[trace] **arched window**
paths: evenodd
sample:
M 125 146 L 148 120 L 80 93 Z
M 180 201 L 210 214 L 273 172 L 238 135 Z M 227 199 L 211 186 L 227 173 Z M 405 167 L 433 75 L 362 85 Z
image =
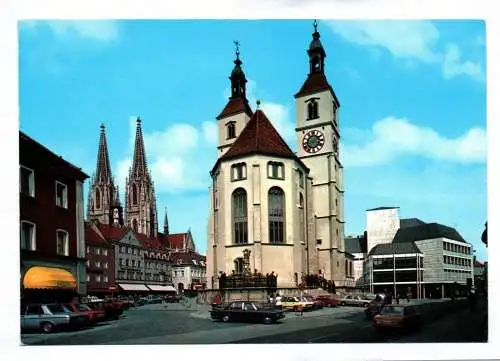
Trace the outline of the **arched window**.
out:
M 95 207 L 96 209 L 100 209 L 101 207 L 101 196 L 99 188 L 96 188 L 95 191 Z
M 285 228 L 285 196 L 282 188 L 274 187 L 269 190 L 268 197 L 268 206 L 269 228 L 269 243 L 285 243 L 285 236 L 284 232 Z
M 305 225 L 304 218 L 304 198 L 302 193 L 299 193 L 299 207 L 298 211 L 299 221 L 299 230 L 300 242 L 305 242 L 305 230 L 304 223 Z
M 308 104 L 307 109 L 307 118 L 308 120 L 315 119 L 319 117 L 318 112 L 318 103 L 316 100 L 312 99 Z
M 345 260 L 345 275 L 347 276 L 349 275 L 348 270 L 349 272 L 348 265 L 348 260 Z
M 234 260 L 234 269 L 236 274 L 242 274 L 243 272 L 243 258 L 239 257 Z
M 138 203 L 137 186 L 138 185 L 134 184 L 132 186 L 132 203 L 133 205 L 137 205 Z
M 137 232 L 138 228 L 138 224 L 137 219 L 134 218 L 132 222 L 132 226 L 133 230 Z
M 233 228 L 233 241 L 235 244 L 248 243 L 248 231 L 247 200 L 247 195 L 246 191 L 242 188 L 238 188 L 233 192 L 232 199 Z
M 350 269 L 350 275 L 352 276 L 354 275 L 353 268 L 353 261 L 350 261 L 350 265 L 349 263 Z
M 234 122 L 231 122 L 226 125 L 227 129 L 227 139 L 231 139 L 236 137 L 236 133 L 235 124 Z

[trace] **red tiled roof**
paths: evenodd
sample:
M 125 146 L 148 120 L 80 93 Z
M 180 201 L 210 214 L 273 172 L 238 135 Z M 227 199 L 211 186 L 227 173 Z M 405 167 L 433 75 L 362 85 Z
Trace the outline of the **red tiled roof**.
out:
M 474 263 L 474 267 L 480 268 L 485 266 L 484 264 L 476 260 Z
M 220 119 L 240 112 L 244 112 L 250 116 L 252 116 L 252 111 L 250 107 L 246 98 L 241 97 L 237 97 L 229 100 L 225 107 L 222 111 L 217 117 L 216 119 Z
M 85 223 L 85 243 L 89 245 L 94 245 L 107 246 L 108 244 L 104 238 L 99 234 L 95 231 L 89 223 Z
M 116 241 L 122 238 L 130 229 L 131 228 L 125 227 L 117 227 L 112 225 L 104 224 L 99 224 L 98 227 L 102 234 L 107 240 Z
M 178 264 L 178 260 L 181 260 L 182 264 L 193 264 L 193 260 L 206 262 L 206 256 L 190 251 L 192 252 L 172 252 L 171 254 L 171 258 L 174 264 Z
M 175 249 L 182 249 L 184 246 L 184 239 L 187 238 L 188 234 L 186 233 L 178 233 L 176 234 L 169 234 L 167 237 L 168 242 L 170 246 L 170 248 Z
M 219 159 L 228 159 L 254 153 L 258 153 L 290 158 L 296 158 L 296 156 L 276 130 L 262 110 L 256 110 L 256 111 L 239 136 L 228 151 Z
M 333 91 L 331 87 L 328 82 L 324 73 L 310 73 L 299 91 L 294 97 L 297 97 L 313 92 L 321 90 L 329 89 Z

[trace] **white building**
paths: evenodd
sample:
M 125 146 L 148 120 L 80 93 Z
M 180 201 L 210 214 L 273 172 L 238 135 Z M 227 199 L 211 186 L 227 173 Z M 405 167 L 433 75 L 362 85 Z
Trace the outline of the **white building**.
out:
M 213 288 L 220 273 L 240 272 L 244 249 L 250 251 L 250 271 L 264 274 L 273 272 L 278 275 L 278 286 L 294 287 L 306 274 L 319 274 L 341 287 L 346 283 L 346 271 L 351 269 L 350 256 L 345 254 L 344 246 L 343 171 L 339 153 L 339 102 L 325 75 L 325 52 L 315 25 L 313 37 L 307 52 L 309 57 L 309 73 L 304 83 L 295 97 L 297 154 L 293 153 L 260 108 L 253 112 L 246 98 L 246 78 L 243 72 L 238 48 L 234 68 L 231 74 L 231 96 L 227 104 L 218 117 L 218 159 L 211 172 L 210 203 L 208 230 L 207 281 Z
M 193 251 L 184 251 L 182 252 L 175 252 L 171 253 L 172 261 L 172 277 L 175 288 L 178 292 L 182 292 L 183 290 L 205 288 L 206 284 L 206 257 Z

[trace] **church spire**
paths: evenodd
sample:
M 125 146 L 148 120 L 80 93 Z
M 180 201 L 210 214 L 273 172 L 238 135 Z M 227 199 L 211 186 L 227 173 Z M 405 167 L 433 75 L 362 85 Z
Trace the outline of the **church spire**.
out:
M 148 175 L 148 174 L 143 138 L 141 124 L 141 120 L 138 116 L 137 121 L 135 143 L 134 152 L 131 173 L 130 172 L 131 177 L 144 177 Z
M 112 178 L 109 157 L 105 132 L 105 128 L 104 124 L 101 124 L 100 141 L 99 141 L 97 162 L 96 173 L 96 179 L 97 183 L 106 184 L 112 184 Z
M 320 40 L 320 34 L 317 29 L 318 24 L 315 19 L 313 24 L 314 28 L 314 31 L 312 35 L 313 39 L 310 44 L 308 52 L 310 64 L 310 74 L 317 73 L 324 73 L 324 60 L 326 57 L 326 53 L 324 49 Z
M 235 65 L 233 69 L 230 77 L 231 83 L 231 99 L 239 97 L 246 98 L 246 83 L 247 81 L 244 73 L 241 67 L 242 63 L 239 57 L 240 53 L 239 48 L 240 44 L 238 41 L 234 41 L 236 48 L 236 58 L 234 61 Z
M 165 207 L 164 225 L 164 234 L 167 235 L 169 234 L 169 225 L 168 218 L 167 207 Z

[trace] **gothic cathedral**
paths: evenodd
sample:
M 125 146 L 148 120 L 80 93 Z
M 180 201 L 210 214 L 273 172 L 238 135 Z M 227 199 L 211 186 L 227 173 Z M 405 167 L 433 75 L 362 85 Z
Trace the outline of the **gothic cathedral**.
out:
M 257 104 L 257 109 L 253 112 L 246 97 L 246 77 L 243 71 L 238 44 L 233 69 L 230 76 L 231 94 L 229 101 L 217 117 L 218 131 L 218 158 L 210 173 L 212 178 L 208 227 L 207 268 L 207 285 L 216 289 L 218 276 L 222 273 L 228 274 L 248 272 L 248 267 L 253 272 L 277 274 L 278 287 L 294 287 L 300 282 L 303 276 L 315 274 L 334 281 L 339 287 L 345 285 L 347 260 L 350 256 L 344 251 L 343 184 L 343 171 L 339 155 L 339 140 L 338 111 L 340 104 L 325 75 L 325 53 L 315 21 L 313 37 L 308 50 L 309 62 L 309 75 L 295 97 L 296 118 L 297 154 L 292 151 Z M 244 268 L 243 258 L 251 266 Z
M 119 197 L 118 187 L 114 185 L 114 180 L 112 176 L 108 152 L 104 125 L 101 126 L 101 131 L 98 150 L 96 174 L 92 177 L 89 189 L 87 219 L 91 221 L 97 221 L 102 224 L 124 225 L 150 237 L 156 237 L 158 233 L 158 224 L 155 191 L 150 172 L 148 171 L 141 126 L 141 121 L 138 117 L 137 121 L 134 152 L 132 166 L 129 170 L 129 174 L 126 180 L 125 199 L 125 206 L 124 213 Z

